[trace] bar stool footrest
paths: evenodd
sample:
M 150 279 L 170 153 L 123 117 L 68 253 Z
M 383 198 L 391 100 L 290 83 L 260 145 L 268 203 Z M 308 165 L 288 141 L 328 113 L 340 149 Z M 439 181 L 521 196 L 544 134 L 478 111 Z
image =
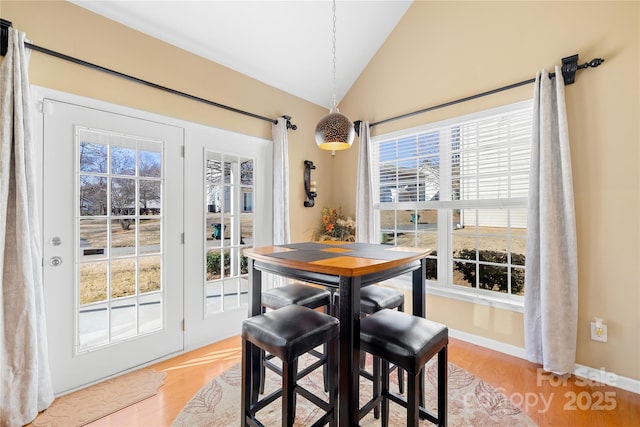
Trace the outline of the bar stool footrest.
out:
M 330 408 L 330 404 L 322 399 L 316 395 L 311 393 L 310 391 L 303 387 L 298 385 L 296 388 L 296 392 L 324 411 L 327 412 Z
M 381 394 L 376 397 L 368 401 L 364 406 L 359 409 L 359 420 L 361 419 L 368 414 L 371 410 L 375 408 L 382 403 L 383 398 Z
M 327 359 L 325 358 L 316 361 L 307 367 L 297 373 L 296 380 L 297 381 L 303 378 L 308 375 L 312 372 L 326 363 Z M 282 376 L 282 367 L 273 363 L 268 360 L 264 360 L 264 367 L 267 368 L 277 374 Z
M 282 396 L 282 388 L 279 388 L 267 396 L 264 397 L 256 402 L 251 404 L 251 409 L 254 413 L 259 411 L 263 409 L 274 401 Z
M 267 427 L 255 418 L 247 418 L 246 420 L 246 424 L 247 424 L 251 427 Z
M 419 415 L 421 419 L 425 419 L 435 424 L 438 424 L 438 419 L 435 415 L 424 408 L 425 407 L 419 406 Z M 402 396 L 397 394 L 393 392 L 389 392 L 385 395 L 388 399 L 406 408 L 407 406 L 407 401 Z

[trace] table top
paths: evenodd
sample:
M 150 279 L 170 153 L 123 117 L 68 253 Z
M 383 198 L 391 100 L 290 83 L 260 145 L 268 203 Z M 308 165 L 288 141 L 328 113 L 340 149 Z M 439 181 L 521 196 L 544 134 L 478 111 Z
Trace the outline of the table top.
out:
M 354 277 L 374 273 L 422 259 L 430 253 L 430 249 L 361 243 L 328 241 L 324 242 L 306 242 L 244 249 L 243 254 L 253 260 L 289 268 L 319 273 Z

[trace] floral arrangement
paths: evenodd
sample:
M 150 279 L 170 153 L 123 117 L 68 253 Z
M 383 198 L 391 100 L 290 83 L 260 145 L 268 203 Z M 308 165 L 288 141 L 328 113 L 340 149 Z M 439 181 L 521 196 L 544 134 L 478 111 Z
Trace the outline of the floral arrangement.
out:
M 343 215 L 340 208 L 325 208 L 322 209 L 321 218 L 321 225 L 318 231 L 318 240 L 323 241 L 327 240 L 340 241 L 355 241 L 355 231 L 356 223 L 351 217 L 347 217 Z

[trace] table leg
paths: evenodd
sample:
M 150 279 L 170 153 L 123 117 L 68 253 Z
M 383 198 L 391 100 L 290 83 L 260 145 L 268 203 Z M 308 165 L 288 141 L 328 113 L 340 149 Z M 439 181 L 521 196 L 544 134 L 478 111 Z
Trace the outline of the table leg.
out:
M 339 426 L 357 426 L 359 411 L 359 354 L 360 344 L 359 340 L 360 330 L 360 293 L 361 279 L 357 277 L 348 277 L 340 276 L 339 281 L 340 300 L 339 317 L 340 322 L 339 377 Z
M 248 278 L 249 282 L 248 299 L 248 318 L 262 313 L 261 301 L 262 283 L 262 272 L 254 267 L 254 259 L 248 258 Z
M 262 313 L 261 299 L 262 289 L 262 272 L 255 268 L 253 259 L 248 259 L 249 282 L 248 301 L 248 317 L 253 317 Z M 256 402 L 258 398 L 261 372 L 260 367 L 260 362 L 261 352 L 257 350 L 250 352 L 247 362 L 251 364 L 251 372 L 250 379 L 251 395 L 250 393 L 251 402 Z
M 420 267 L 412 272 L 412 301 L 413 309 L 412 314 L 423 318 L 426 316 L 425 299 L 426 287 L 425 283 L 426 279 L 426 258 L 422 258 L 420 261 Z
M 251 391 L 250 388 L 251 375 L 247 374 L 248 370 L 248 364 L 250 364 L 250 358 L 251 352 L 249 348 L 251 344 L 243 339 L 242 342 L 242 379 L 241 383 L 242 387 L 241 394 L 241 427 L 247 427 L 247 408 L 251 407 L 248 400 Z
M 426 258 L 422 258 L 420 261 L 420 268 L 412 272 L 412 294 L 413 314 L 420 317 L 426 317 L 426 305 L 425 301 L 426 285 Z M 423 369 L 419 376 L 419 381 L 418 379 L 419 386 L 420 406 L 424 406 L 424 391 L 423 393 L 425 377 Z M 420 418 L 424 418 L 421 413 Z

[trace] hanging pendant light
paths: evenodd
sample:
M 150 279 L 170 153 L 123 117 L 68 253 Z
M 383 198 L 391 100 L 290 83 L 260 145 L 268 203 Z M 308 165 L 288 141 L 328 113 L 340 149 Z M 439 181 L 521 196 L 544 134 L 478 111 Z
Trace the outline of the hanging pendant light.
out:
M 328 115 L 324 116 L 318 123 L 315 130 L 315 139 L 319 148 L 326 150 L 342 150 L 350 148 L 355 137 L 355 132 L 353 124 L 349 118 L 339 112 L 337 107 L 336 92 L 336 1 L 333 0 L 333 101 L 333 105 Z

